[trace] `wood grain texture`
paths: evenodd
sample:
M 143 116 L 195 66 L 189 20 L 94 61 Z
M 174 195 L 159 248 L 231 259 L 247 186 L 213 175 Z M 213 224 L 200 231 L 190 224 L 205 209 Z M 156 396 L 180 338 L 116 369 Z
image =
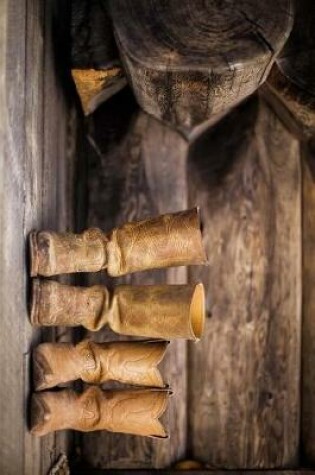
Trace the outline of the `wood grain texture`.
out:
M 302 151 L 303 165 L 303 275 L 303 308 L 302 351 L 302 452 L 306 459 L 307 463 L 313 465 L 315 462 L 315 371 L 314 363 L 315 359 L 315 323 L 314 319 L 315 313 L 315 298 L 314 285 L 315 271 L 314 267 L 315 249 L 315 189 L 314 178 L 308 165 L 309 161 L 315 162 L 315 150 L 309 145 L 303 145 Z
M 292 0 L 258 2 L 254 0 L 221 1 L 209 0 L 188 1 L 174 0 L 165 3 L 158 0 L 109 0 L 109 9 L 113 22 L 117 43 L 129 81 L 142 108 L 150 114 L 171 124 L 187 134 L 196 126 L 216 115 L 221 114 L 254 92 L 264 81 L 277 55 L 280 51 L 289 35 L 292 24 Z
M 191 147 L 189 159 L 189 175 L 190 205 L 197 205 L 201 208 L 210 267 L 201 271 L 190 270 L 190 278 L 202 280 L 207 288 L 207 306 L 210 318 L 207 322 L 204 338 L 198 346 L 191 345 L 189 349 L 189 436 L 192 457 L 205 461 L 212 467 L 229 468 L 261 468 L 294 467 L 298 462 L 300 402 L 301 262 L 301 179 L 298 142 L 292 137 L 269 107 L 261 100 L 254 98 L 238 108 L 219 124 L 199 138 Z
M 89 195 L 88 226 L 98 226 L 107 231 L 126 222 L 186 208 L 187 204 L 185 154 L 187 144 L 177 133 L 167 128 L 138 109 L 129 91 L 123 91 L 96 111 L 91 122 L 89 135 L 94 151 L 89 153 Z M 155 468 L 168 466 L 174 461 L 184 456 L 186 447 L 186 343 L 182 341 L 174 342 L 170 345 L 161 368 L 164 379 L 174 386 L 175 394 L 172 398 L 164 422 L 171 435 L 171 439 L 164 441 L 112 434 L 106 432 L 82 435 L 83 456 L 90 466 L 106 468 Z M 186 283 L 186 268 L 173 269 L 144 272 L 113 280 L 101 275 L 89 277 L 89 283 L 103 282 L 110 287 L 119 283 L 137 284 Z M 109 330 L 105 329 L 90 337 L 103 341 L 119 338 Z
M 58 338 L 57 333 L 33 331 L 29 322 L 27 310 L 28 288 L 28 272 L 26 239 L 31 229 L 44 226 L 49 226 L 64 229 L 72 224 L 73 207 L 72 192 L 74 154 L 67 137 L 71 120 L 75 118 L 74 112 L 65 99 L 60 81 L 63 64 L 59 62 L 58 72 L 55 63 L 55 45 L 52 39 L 57 20 L 60 40 L 64 38 L 64 18 L 59 12 L 66 13 L 66 4 L 53 1 L 35 2 L 1 2 L 1 53 L 0 108 L 1 112 L 0 127 L 1 132 L 0 175 L 1 186 L 0 199 L 0 263 L 1 267 L 0 288 L 0 312 L 2 320 L 0 354 L 2 383 L 0 389 L 1 438 L 0 443 L 0 472 L 7 475 L 47 473 L 59 453 L 67 450 L 70 438 L 68 434 L 61 437 L 49 437 L 42 443 L 32 437 L 27 431 L 28 399 L 31 391 L 30 378 L 30 356 L 32 345 L 44 338 L 48 340 Z

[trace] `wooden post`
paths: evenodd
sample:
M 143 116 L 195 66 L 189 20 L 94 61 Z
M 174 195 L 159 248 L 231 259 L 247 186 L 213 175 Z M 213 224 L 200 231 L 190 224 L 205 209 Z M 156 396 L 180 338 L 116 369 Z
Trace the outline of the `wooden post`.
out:
M 261 3 L 255 0 L 232 2 L 225 0 L 219 3 L 213 0 L 204 1 L 174 0 L 168 2 L 140 0 L 109 0 L 109 9 L 113 22 L 118 47 L 131 85 L 139 103 L 145 111 L 177 128 L 188 135 L 197 126 L 226 112 L 257 89 L 266 78 L 276 56 L 282 48 L 290 32 L 292 24 L 292 9 L 291 0 L 267 0 Z

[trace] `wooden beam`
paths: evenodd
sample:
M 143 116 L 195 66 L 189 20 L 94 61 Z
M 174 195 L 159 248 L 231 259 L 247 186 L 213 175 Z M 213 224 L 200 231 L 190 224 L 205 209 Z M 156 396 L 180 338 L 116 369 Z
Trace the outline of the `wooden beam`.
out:
M 167 2 L 140 0 L 109 0 L 109 10 L 113 21 L 117 43 L 131 85 L 139 103 L 144 110 L 157 118 L 167 122 L 187 134 L 204 122 L 224 113 L 255 91 L 264 81 L 275 59 L 288 37 L 292 24 L 292 4 L 291 0 L 257 2 L 256 0 L 246 0 L 216 2 L 212 0 L 195 2 L 193 8 L 189 0 L 174 0 Z
M 297 466 L 299 458 L 300 398 L 301 271 L 301 181 L 299 145 L 264 101 L 255 97 L 242 105 L 196 141 L 190 149 L 189 164 L 189 183 L 190 205 L 199 205 L 201 209 L 210 268 L 190 271 L 190 280 L 203 280 L 207 290 L 207 307 L 209 316 L 204 337 L 199 344 L 189 346 L 189 428 L 190 452 L 193 457 L 212 466 L 233 469 L 241 467 L 255 469 Z

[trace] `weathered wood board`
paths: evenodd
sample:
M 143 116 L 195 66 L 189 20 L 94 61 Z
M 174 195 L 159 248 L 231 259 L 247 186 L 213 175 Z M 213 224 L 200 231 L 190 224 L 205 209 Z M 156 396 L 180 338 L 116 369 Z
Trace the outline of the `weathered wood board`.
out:
M 301 449 L 303 462 L 307 464 L 315 464 L 315 401 L 314 340 L 315 334 L 314 317 L 315 303 L 314 280 L 315 232 L 315 185 L 314 181 L 315 161 L 315 92 L 314 84 L 315 68 L 315 38 L 314 34 L 315 6 L 313 0 L 301 0 L 296 3 L 294 27 L 287 43 L 277 61 L 278 68 L 273 70 L 266 87 L 268 99 L 281 119 L 301 141 L 301 158 L 303 166 L 302 214 L 303 218 L 302 232 L 303 264 L 302 284 L 303 288 L 302 331 L 302 386 Z
M 315 292 L 314 288 L 315 270 L 314 262 L 315 256 L 315 186 L 314 177 L 309 166 L 309 161 L 314 162 L 315 158 L 315 153 L 310 144 L 303 146 L 302 150 L 303 166 L 303 275 L 302 279 L 303 285 L 303 307 L 302 348 L 302 418 L 301 422 L 302 434 L 302 443 L 301 445 L 302 453 L 306 458 L 306 462 L 313 465 L 315 461 L 315 363 Z
M 45 227 L 65 229 L 73 226 L 73 197 L 74 143 L 76 123 L 75 111 L 64 98 L 68 87 L 63 80 L 64 62 L 57 52 L 64 54 L 65 49 L 56 51 L 54 36 L 56 25 L 59 39 L 63 43 L 65 36 L 64 28 L 67 12 L 67 3 L 51 1 L 43 3 L 39 1 L 29 2 L 23 1 L 1 2 L 0 11 L 0 135 L 0 264 L 1 268 L 0 287 L 1 340 L 0 349 L 1 375 L 0 398 L 1 430 L 0 441 L 0 472 L 5 475 L 28 474 L 46 474 L 61 452 L 67 451 L 72 434 L 58 434 L 50 436 L 41 441 L 31 436 L 27 430 L 27 413 L 30 390 L 30 366 L 31 346 L 41 339 L 49 340 L 61 337 L 58 331 L 33 331 L 28 319 L 27 306 L 29 282 L 26 254 L 27 249 L 26 240 L 31 229 Z
M 89 203 L 88 226 L 98 226 L 106 231 L 122 223 L 168 212 L 181 210 L 187 208 L 186 175 L 186 152 L 187 144 L 181 136 L 139 110 L 130 93 L 127 89 L 106 103 L 95 113 L 90 128 L 90 139 L 93 144 L 94 152 L 89 157 Z M 162 370 L 167 382 L 174 386 L 175 393 L 164 421 L 171 434 L 171 440 L 147 439 L 103 432 L 82 435 L 82 448 L 84 458 L 91 466 L 109 468 L 155 468 L 168 466 L 185 455 L 186 445 L 186 395 L 187 391 L 186 372 L 186 341 L 173 341 L 164 360 Z M 101 275 L 89 277 L 89 283 L 104 282 L 110 286 L 120 283 L 142 284 L 165 283 L 186 283 L 186 268 L 178 268 L 140 273 L 114 280 Z M 100 341 L 119 338 L 107 329 L 90 336 Z
M 301 256 L 301 181 L 299 144 L 284 127 L 272 110 L 261 100 L 254 98 L 234 111 L 218 125 L 206 133 L 191 147 L 189 161 L 189 204 L 201 206 L 207 250 L 210 264 L 208 269 L 190 270 L 190 278 L 203 280 L 207 288 L 207 304 L 210 318 L 207 322 L 205 337 L 198 346 L 190 345 L 188 374 L 189 386 L 189 431 L 190 453 L 214 467 L 227 468 L 257 468 L 296 467 L 298 462 L 300 417 Z

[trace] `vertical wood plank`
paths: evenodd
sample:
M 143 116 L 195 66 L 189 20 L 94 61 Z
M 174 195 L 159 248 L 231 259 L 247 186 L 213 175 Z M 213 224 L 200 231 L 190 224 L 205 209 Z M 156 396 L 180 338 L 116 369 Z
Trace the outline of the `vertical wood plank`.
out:
M 311 144 L 302 145 L 303 181 L 303 276 L 303 316 L 302 339 L 302 448 L 302 452 L 305 457 L 308 464 L 315 464 L 315 369 L 314 365 L 315 357 L 315 326 L 314 322 L 315 314 L 315 295 L 314 288 L 315 270 L 314 266 L 315 246 L 315 188 L 314 177 L 311 173 L 309 163 L 314 163 L 315 155 L 315 151 Z
M 94 152 L 89 154 L 89 207 L 88 226 L 98 226 L 106 231 L 125 222 L 144 218 L 186 208 L 187 203 L 186 180 L 186 156 L 187 144 L 181 136 L 140 111 L 134 103 L 129 91 L 122 91 L 96 112 L 90 132 L 90 139 L 93 143 Z M 84 434 L 82 440 L 84 458 L 91 466 L 107 468 L 156 468 L 170 465 L 174 461 L 184 456 L 186 445 L 186 343 L 179 341 L 171 344 L 162 369 L 165 379 L 174 386 L 176 395 L 173 399 L 164 421 L 172 435 L 170 441 L 150 439 L 109 433 Z M 120 283 L 139 284 L 168 283 L 182 283 L 186 281 L 186 269 L 177 269 L 143 272 L 115 280 L 100 276 L 89 277 L 89 283 L 103 282 L 111 287 Z M 105 329 L 96 335 L 92 335 L 93 339 L 106 340 L 119 338 L 109 330 Z
M 75 112 L 71 103 L 70 54 L 70 2 L 50 0 L 45 2 L 44 29 L 43 99 L 43 148 L 41 178 L 41 200 L 42 214 L 40 228 L 53 229 L 61 231 L 66 231 L 73 228 L 74 223 L 73 218 L 74 213 L 73 188 L 74 146 L 71 131 L 75 135 Z M 43 440 L 42 449 L 41 470 L 45 474 L 62 453 L 68 453 L 71 445 L 72 435 L 70 431 L 63 431 L 47 435 Z M 43 341 L 69 341 L 72 337 L 71 329 L 60 328 L 54 329 L 45 329 L 41 332 Z M 67 277 L 65 281 L 70 281 L 72 277 Z
M 41 188 L 44 122 L 43 117 L 43 92 L 44 40 L 44 5 L 37 1 L 27 3 L 26 20 L 26 58 L 25 81 L 25 178 L 24 182 L 25 190 L 25 210 L 24 237 L 27 241 L 28 233 L 42 222 L 42 209 Z M 25 415 L 28 411 L 28 405 L 32 390 L 31 379 L 31 348 L 42 339 L 40 329 L 34 330 L 27 317 L 27 309 L 25 308 L 23 314 L 25 321 L 24 373 L 25 395 L 26 400 Z M 42 443 L 39 439 L 35 438 L 26 430 L 25 435 L 25 450 L 24 473 L 41 474 L 41 451 Z M 26 270 L 25 275 L 25 300 L 27 302 L 30 282 Z M 27 243 L 24 250 L 27 252 Z
M 199 345 L 191 345 L 189 351 L 189 434 L 193 456 L 219 468 L 256 468 L 295 467 L 298 462 L 300 398 L 301 268 L 301 180 L 298 142 L 293 138 L 268 106 L 254 98 L 234 111 L 218 125 L 203 135 L 192 147 L 189 160 L 190 205 L 201 205 L 207 250 L 210 264 L 208 270 L 191 270 L 190 277 L 202 279 L 207 287 L 207 307 L 211 317 L 207 322 L 205 336 Z
M 29 322 L 27 308 L 29 285 L 28 267 L 26 255 L 28 234 L 32 229 L 47 226 L 62 230 L 73 224 L 73 203 L 71 191 L 73 184 L 74 150 L 68 147 L 69 114 L 75 119 L 74 108 L 65 100 L 64 87 L 58 80 L 54 55 L 52 25 L 54 20 L 61 19 L 54 1 L 44 3 L 37 0 L 18 2 L 1 2 L 0 9 L 1 62 L 0 81 L 0 241 L 0 310 L 1 320 L 0 369 L 1 374 L 0 401 L 1 426 L 0 443 L 0 472 L 4 474 L 46 474 L 58 455 L 69 447 L 69 434 L 50 437 L 40 441 L 29 434 L 27 425 L 29 396 L 32 390 L 30 370 L 31 350 L 33 345 L 43 338 L 50 339 L 55 335 L 51 332 L 34 331 Z M 63 1 L 63 12 L 66 7 Z
M 24 265 L 23 240 L 24 202 L 24 151 L 25 141 L 24 128 L 25 106 L 24 99 L 25 43 L 25 2 L 11 2 L 3 1 L 0 6 L 0 148 L 0 265 L 1 269 L 0 288 L 1 341 L 0 350 L 1 377 L 0 398 L 1 429 L 0 440 L 1 451 L 0 464 L 0 472 L 9 475 L 24 472 L 24 430 L 25 424 L 23 370 L 24 328 L 24 289 L 25 281 L 22 269 Z M 19 31 L 20 40 L 15 39 Z

